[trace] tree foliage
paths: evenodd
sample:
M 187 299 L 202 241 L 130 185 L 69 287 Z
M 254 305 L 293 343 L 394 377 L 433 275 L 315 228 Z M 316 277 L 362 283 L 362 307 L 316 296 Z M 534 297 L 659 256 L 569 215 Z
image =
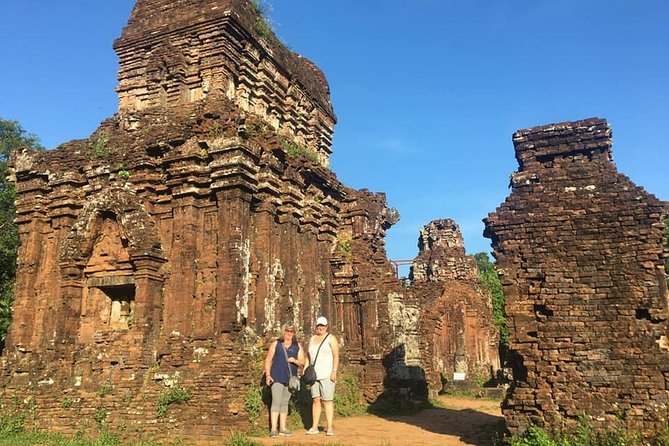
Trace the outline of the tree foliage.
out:
M 44 150 L 36 135 L 26 133 L 18 122 L 0 118 L 0 342 L 4 342 L 11 319 L 11 312 L 14 295 L 14 284 L 16 272 L 16 262 L 19 240 L 17 229 L 14 223 L 15 213 L 14 203 L 16 198 L 14 184 L 8 180 L 9 170 L 7 163 L 10 153 L 17 149 L 26 147 L 38 150 Z
M 479 269 L 479 276 L 481 284 L 491 293 L 493 309 L 493 313 L 494 323 L 499 327 L 500 337 L 500 346 L 504 351 L 508 346 L 508 332 L 504 304 L 504 296 L 503 289 L 495 268 L 495 264 L 491 260 L 486 252 L 481 252 L 474 255 Z

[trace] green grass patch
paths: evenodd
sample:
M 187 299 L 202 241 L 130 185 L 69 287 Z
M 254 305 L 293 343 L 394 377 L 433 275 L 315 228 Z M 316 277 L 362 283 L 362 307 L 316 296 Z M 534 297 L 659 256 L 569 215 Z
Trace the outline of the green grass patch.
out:
M 187 445 L 187 443 L 179 442 L 162 443 L 151 441 L 123 442 L 119 440 L 117 436 L 106 432 L 95 438 L 88 438 L 81 436 L 70 437 L 59 434 L 38 432 L 33 431 L 31 432 L 21 432 L 9 434 L 0 434 L 0 446 L 166 446 Z M 246 443 L 250 445 L 253 443 Z
M 603 429 L 598 429 L 583 418 L 576 427 L 552 433 L 540 427 L 533 426 L 522 435 L 512 437 L 508 444 L 512 446 L 669 446 L 669 426 L 649 436 L 645 436 L 628 429 L 622 422 L 616 423 Z
M 252 439 L 248 438 L 248 436 L 242 433 L 234 432 L 227 440 L 224 444 L 226 446 L 260 446 L 262 444 Z

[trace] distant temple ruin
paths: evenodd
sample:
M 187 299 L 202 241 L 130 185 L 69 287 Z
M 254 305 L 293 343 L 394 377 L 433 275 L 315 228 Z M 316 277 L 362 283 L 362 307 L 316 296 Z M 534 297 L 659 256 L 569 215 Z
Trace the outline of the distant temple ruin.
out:
M 20 151 L 11 160 L 18 194 L 17 223 L 21 240 L 13 318 L 0 369 L 1 401 L 32 414 L 26 421 L 37 427 L 71 433 L 101 426 L 129 437 L 167 438 L 177 434 L 193 440 L 215 440 L 232 430 L 246 428 L 250 419 L 246 399 L 261 378 L 258 365 L 267 344 L 284 321 L 295 321 L 303 338 L 311 332 L 317 315 L 325 314 L 342 340 L 345 367 L 360 379 L 366 401 L 373 401 L 391 386 L 405 389 L 420 382 L 431 391 L 439 391 L 440 373 L 490 371 L 500 364 L 493 352 L 497 337 L 491 322 L 489 297 L 478 288 L 471 260 L 465 259 L 460 233 L 451 228 L 454 250 L 435 251 L 437 260 L 416 261 L 414 286 L 404 287 L 396 277 L 384 249 L 384 232 L 400 218 L 396 210 L 387 208 L 384 194 L 348 188 L 327 168 L 335 120 L 326 79 L 314 64 L 290 51 L 262 26 L 264 20 L 248 0 L 138 0 L 121 37 L 113 45 L 119 57 L 119 111 L 85 140 L 73 140 L 47 152 Z M 418 277 L 419 265 L 429 265 L 430 272 Z M 181 404 L 170 405 L 179 393 Z
M 410 273 L 414 294 L 422 297 L 421 308 L 421 347 L 424 351 L 422 357 L 431 359 L 422 361 L 428 377 L 428 382 L 433 386 L 443 378 L 449 381 L 492 377 L 500 367 L 499 352 L 499 331 L 492 319 L 492 305 L 490 293 L 479 282 L 479 273 L 475 258 L 465 255 L 464 241 L 458 226 L 453 220 L 436 220 L 421 228 L 419 242 L 419 253 L 412 266 Z
M 651 433 L 664 426 L 669 408 L 669 299 L 663 261 L 663 220 L 667 214 L 667 206 L 617 172 L 611 157 L 611 129 L 605 120 L 593 119 L 555 124 L 518 131 L 512 136 L 520 169 L 511 178 L 512 194 L 486 221 L 486 235 L 492 239 L 499 273 L 504 287 L 509 331 L 510 364 L 513 369 L 514 381 L 502 407 L 510 433 L 521 433 L 534 423 L 556 429 L 566 424 L 575 424 L 581 416 L 600 426 L 610 426 L 618 420 L 642 432 Z

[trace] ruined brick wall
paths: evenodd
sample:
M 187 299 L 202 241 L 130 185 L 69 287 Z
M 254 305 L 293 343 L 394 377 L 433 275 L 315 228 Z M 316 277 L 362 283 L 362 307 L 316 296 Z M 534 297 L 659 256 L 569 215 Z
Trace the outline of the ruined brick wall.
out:
M 386 230 L 400 219 L 396 210 L 387 208 L 385 194 L 375 194 L 363 189 L 352 195 L 345 212 L 341 215 L 344 221 L 331 258 L 332 272 L 332 309 L 340 328 L 348 327 L 347 334 L 346 354 L 350 365 L 357 370 L 364 383 L 364 398 L 371 403 L 383 391 L 388 368 L 384 361 L 385 356 L 397 346 L 388 307 L 402 289 L 386 256 L 384 239 Z
M 410 276 L 413 283 L 411 289 L 419 304 L 419 349 L 429 389 L 433 394 L 441 390 L 442 377 L 450 381 L 456 376 L 469 380 L 492 378 L 500 366 L 498 349 L 499 341 L 499 332 L 493 321 L 491 295 L 479 283 L 478 269 L 474 258 L 465 254 L 464 241 L 459 227 L 452 219 L 433 220 L 421 229 L 418 241 L 419 252 L 411 267 Z
M 208 2 L 195 0 L 176 2 L 139 0 L 116 48 L 120 58 L 119 113 L 104 122 L 87 140 L 72 141 L 51 152 L 17 152 L 12 160 L 18 194 L 17 221 L 21 240 L 13 321 L 1 362 L 2 402 L 14 402 L 34 416 L 28 419 L 34 426 L 71 432 L 102 427 L 130 436 L 165 438 L 178 434 L 194 440 L 214 440 L 231 430 L 248 426 L 245 397 L 259 378 L 259 361 L 268 342 L 284 321 L 295 321 L 303 338 L 311 333 L 316 316 L 326 314 L 342 342 L 344 361 L 360 376 L 370 400 L 383 389 L 383 358 L 392 348 L 388 310 L 389 294 L 400 287 L 385 256 L 383 236 L 399 216 L 387 208 L 384 195 L 344 187 L 326 167 L 334 118 L 325 79 L 315 66 L 253 30 L 258 17 L 246 1 Z M 161 398 L 182 387 L 191 393 L 191 399 L 158 415 Z
M 104 424 L 115 429 L 124 424 L 150 435 L 219 436 L 222 430 L 247 424 L 244 402 L 247 387 L 258 379 L 253 368 L 254 352 L 288 320 L 298 322 L 303 336 L 311 332 L 316 315 L 327 314 L 342 335 L 344 347 L 356 332 L 340 326 L 331 304 L 332 280 L 330 259 L 341 217 L 357 194 L 338 183 L 332 173 L 310 160 L 287 156 L 274 134 L 247 140 L 236 135 L 235 114 L 218 114 L 226 103 L 211 103 L 191 119 L 162 115 L 158 124 L 140 120 L 139 129 L 147 128 L 146 138 L 120 129 L 113 120 L 97 132 L 105 135 L 107 153 L 97 157 L 88 142 L 72 142 L 56 152 L 18 154 L 15 164 L 19 197 L 17 209 L 21 241 L 14 318 L 5 350 L 4 399 L 31 394 L 37 408 L 37 426 L 47 426 L 57 417 L 60 428 L 74 433 L 99 410 L 107 411 Z M 156 405 L 168 382 L 185 388 L 194 394 L 191 402 L 171 412 L 175 418 L 156 419 Z M 97 395 L 108 383 L 114 389 L 103 398 Z M 66 411 L 59 407 L 64 400 L 75 402 Z M 185 133 L 183 126 L 197 128 Z
M 510 356 L 514 380 L 502 408 L 511 433 L 523 432 L 531 423 L 543 423 L 552 428 L 575 422 L 582 415 L 593 416 L 592 421 L 604 425 L 622 419 L 631 426 L 650 433 L 663 424 L 656 416 L 669 402 L 668 296 L 663 266 L 663 203 L 617 172 L 611 158 L 611 130 L 605 120 L 593 118 L 517 131 L 513 137 L 519 169 L 512 177 L 512 194 L 486 221 L 486 235 L 492 239 L 506 299 Z

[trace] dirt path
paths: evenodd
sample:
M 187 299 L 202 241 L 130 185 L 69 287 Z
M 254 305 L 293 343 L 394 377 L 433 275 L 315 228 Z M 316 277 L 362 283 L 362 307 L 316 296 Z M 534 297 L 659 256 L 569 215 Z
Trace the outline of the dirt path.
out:
M 335 420 L 335 436 L 326 437 L 324 433 L 312 436 L 306 435 L 304 431 L 296 431 L 292 437 L 281 437 L 277 440 L 267 438 L 255 439 L 266 445 L 307 445 L 311 444 L 332 445 L 380 446 L 401 445 L 433 445 L 448 446 L 471 445 L 490 445 L 502 420 L 499 401 L 474 400 L 446 397 L 440 397 L 439 400 L 445 408 L 426 409 L 415 415 L 403 416 L 381 417 L 370 415 Z

